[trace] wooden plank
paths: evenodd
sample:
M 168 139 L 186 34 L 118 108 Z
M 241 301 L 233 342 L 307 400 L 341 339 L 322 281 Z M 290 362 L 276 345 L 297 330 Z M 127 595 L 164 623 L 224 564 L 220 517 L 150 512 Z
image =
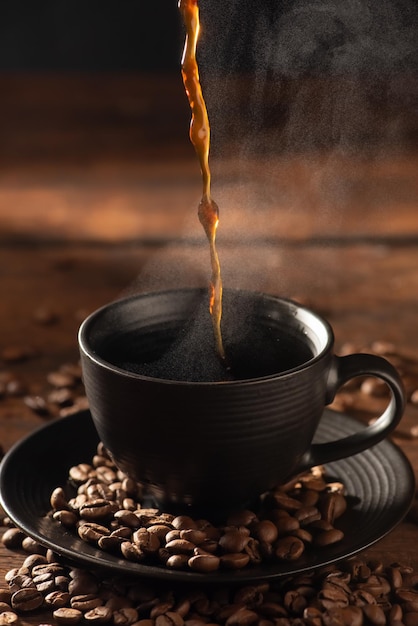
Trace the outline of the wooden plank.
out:
M 190 114 L 179 75 L 0 75 L 0 236 L 2 240 L 52 239 L 120 241 L 172 240 L 201 237 L 196 211 L 201 187 L 199 168 L 187 135 Z M 295 240 L 369 237 L 409 238 L 418 236 L 417 114 L 413 104 L 418 82 L 401 76 L 390 92 L 385 80 L 377 87 L 387 96 L 378 98 L 371 83 L 311 80 L 284 83 L 263 91 L 260 118 L 255 118 L 250 83 L 232 77 L 206 81 L 214 127 L 212 151 L 213 193 L 222 211 L 219 238 L 236 241 L 256 239 Z M 345 94 L 359 105 L 364 102 L 364 115 L 356 109 L 341 118 L 340 102 Z M 353 132 L 340 141 L 335 124 Z M 289 122 L 294 106 L 298 108 L 300 120 Z M 340 117 L 331 125 L 334 107 Z

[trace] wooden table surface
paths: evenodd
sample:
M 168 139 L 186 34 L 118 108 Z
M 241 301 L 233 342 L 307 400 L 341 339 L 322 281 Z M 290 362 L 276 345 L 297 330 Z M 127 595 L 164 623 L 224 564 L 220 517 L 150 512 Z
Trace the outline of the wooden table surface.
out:
M 5 75 L 0 77 L 0 383 L 11 376 L 20 383 L 0 395 L 0 443 L 4 451 L 43 423 L 61 416 L 40 416 L 28 405 L 27 396 L 46 396 L 53 389 L 49 375 L 66 363 L 78 363 L 77 330 L 84 316 L 101 305 L 131 292 L 207 284 L 209 273 L 208 248 L 196 216 L 200 190 L 200 173 L 187 136 L 189 112 L 178 76 L 43 76 Z M 330 94 L 347 93 L 344 87 L 326 82 L 288 86 L 283 98 L 299 105 L 300 118 L 294 129 L 261 127 L 257 142 L 248 120 L 231 123 L 231 147 L 228 143 L 228 124 L 214 105 L 213 194 L 221 209 L 218 243 L 225 286 L 251 288 L 303 300 L 328 318 L 335 330 L 336 350 L 370 348 L 377 342 L 389 342 L 418 364 L 418 118 L 413 103 L 417 93 L 416 82 L 404 78 L 383 103 L 378 100 L 367 108 L 367 124 L 359 124 L 354 114 L 331 132 L 328 122 L 318 116 L 322 104 L 331 102 Z M 398 561 L 418 569 L 418 520 L 410 516 L 363 554 L 365 558 L 380 559 L 387 563 Z M 418 406 L 408 400 L 404 418 L 391 439 L 405 451 L 417 476 L 418 470 Z M 0 545 L 0 588 L 5 572 L 20 565 L 23 556 Z M 220 90 L 232 89 L 226 112 L 242 111 L 246 100 L 239 86 L 229 84 Z M 363 416 L 372 417 L 382 402 L 363 395 L 357 408 Z M 292 151 L 288 141 L 305 137 L 310 128 L 310 139 Z M 25 623 L 38 624 L 49 619 L 46 614 L 25 617 Z M 269 139 L 275 150 L 254 152 L 254 147 Z M 302 124 L 309 102 L 314 120 Z M 357 94 L 370 93 L 356 83 Z

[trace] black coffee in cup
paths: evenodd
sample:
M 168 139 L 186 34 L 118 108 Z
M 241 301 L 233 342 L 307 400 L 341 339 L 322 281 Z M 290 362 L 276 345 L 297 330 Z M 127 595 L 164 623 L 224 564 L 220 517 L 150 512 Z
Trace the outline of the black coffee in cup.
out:
M 100 348 L 99 356 L 120 369 L 137 374 L 160 379 L 195 382 L 216 382 L 228 380 L 244 380 L 269 376 L 293 369 L 312 359 L 314 355 L 313 346 L 302 333 L 298 333 L 294 326 L 278 325 L 277 321 L 267 318 L 254 322 L 255 310 L 242 300 L 239 306 L 232 309 L 226 295 L 223 330 L 224 344 L 227 360 L 227 367 L 219 358 L 214 345 L 209 313 L 205 298 L 193 306 L 187 319 L 157 322 L 144 326 L 142 320 L 132 320 L 132 324 L 122 326 L 105 339 Z

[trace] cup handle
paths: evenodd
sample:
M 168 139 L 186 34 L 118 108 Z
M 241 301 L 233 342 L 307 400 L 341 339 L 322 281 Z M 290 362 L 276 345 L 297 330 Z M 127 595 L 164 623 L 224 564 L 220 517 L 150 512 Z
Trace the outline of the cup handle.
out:
M 326 443 L 312 444 L 301 460 L 302 469 L 324 464 L 359 453 L 375 445 L 385 438 L 396 426 L 402 417 L 405 406 L 405 394 L 402 381 L 398 372 L 385 358 L 375 355 L 359 353 L 340 357 L 334 356 L 328 375 L 326 404 L 331 403 L 338 389 L 350 379 L 360 376 L 375 376 L 386 382 L 391 393 L 391 397 L 388 405 L 385 410 L 374 423 L 349 436 Z

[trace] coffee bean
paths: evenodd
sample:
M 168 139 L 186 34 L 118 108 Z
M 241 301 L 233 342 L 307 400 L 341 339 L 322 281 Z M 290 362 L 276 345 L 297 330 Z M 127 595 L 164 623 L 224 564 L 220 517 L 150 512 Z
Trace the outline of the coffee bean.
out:
M 131 511 L 123 510 L 119 510 L 114 513 L 114 517 L 118 522 L 120 524 L 124 526 L 130 527 L 132 529 L 137 529 L 142 525 L 137 515 Z M 167 526 L 163 526 L 162 529 L 167 529 L 165 533 L 166 535 L 169 529 Z
M 275 547 L 275 553 L 278 559 L 288 561 L 294 561 L 300 558 L 303 553 L 305 548 L 303 542 L 299 538 L 289 535 L 278 540 Z
M 376 604 L 369 605 L 365 605 L 362 610 L 368 621 L 372 624 L 376 626 L 384 626 L 386 623 L 386 617 L 384 612 L 381 607 Z
M 109 535 L 111 533 L 107 527 L 91 522 L 84 522 L 78 526 L 77 532 L 80 538 L 90 543 L 97 543 L 99 539 L 103 536 Z
M 258 616 L 256 612 L 247 609 L 243 607 L 228 617 L 225 623 L 225 626 L 250 626 L 258 621 Z
M 264 542 L 271 543 L 275 542 L 278 536 L 278 530 L 276 525 L 270 520 L 263 520 L 258 522 L 252 526 L 252 530 L 254 534 L 257 539 Z
M 257 516 L 255 512 L 247 509 L 243 509 L 229 514 L 226 522 L 227 526 L 234 526 L 238 527 L 243 526 L 249 526 L 257 521 Z
M 172 611 L 168 611 L 156 617 L 155 622 L 155 626 L 183 626 L 184 622 L 183 618 L 179 613 Z
M 188 561 L 188 566 L 194 571 L 205 573 L 207 573 L 218 570 L 220 565 L 220 560 L 217 556 L 209 554 L 199 554 L 191 557 Z
M 135 623 L 138 619 L 138 614 L 135 608 L 128 607 L 126 608 L 122 608 L 118 610 L 113 612 L 113 623 L 115 626 L 130 625 Z
M 203 543 L 206 539 L 206 534 L 204 531 L 196 529 L 185 529 L 180 531 L 180 539 L 186 540 L 195 545 L 199 545 Z
M 228 530 L 223 534 L 219 540 L 219 545 L 223 551 L 228 552 L 234 553 L 243 551 L 248 543 L 249 539 L 249 530 L 244 527 L 239 528 L 232 528 Z
M 79 512 L 80 518 L 91 521 L 104 520 L 109 519 L 118 509 L 117 503 L 113 503 L 107 500 L 99 499 L 92 499 L 87 502 L 80 507 Z
M 301 526 L 306 526 L 313 522 L 317 521 L 321 519 L 321 515 L 319 511 L 316 507 L 312 506 L 307 507 L 302 505 L 294 514 L 295 517 L 299 522 Z
M 47 398 L 48 403 L 57 405 L 60 407 L 68 407 L 74 404 L 74 394 L 72 390 L 65 387 L 62 388 L 55 389 L 48 393 Z
M 196 522 L 190 517 L 185 515 L 181 515 L 174 518 L 171 523 L 172 523 L 173 528 L 178 530 L 191 529 L 196 529 L 197 527 Z
M 183 569 L 188 565 L 188 561 L 190 557 L 188 554 L 173 554 L 168 556 L 166 560 L 161 559 L 165 564 L 168 568 L 175 569 Z
M 314 537 L 314 544 L 320 547 L 328 546 L 336 543 L 340 541 L 344 538 L 344 534 L 341 530 L 334 528 L 321 532 Z
M 69 529 L 73 529 L 76 528 L 78 520 L 79 519 L 76 514 L 68 510 L 59 510 L 54 512 L 53 519 L 59 522 L 63 526 Z
M 169 552 L 173 554 L 192 554 L 196 545 L 184 539 L 174 539 L 165 544 L 165 549 Z
M 291 497 L 287 494 L 278 490 L 274 494 L 274 499 L 279 507 L 289 512 L 294 511 L 302 507 L 301 502 L 295 498 Z
M 220 564 L 223 568 L 232 570 L 236 569 L 238 570 L 243 568 L 247 566 L 250 560 L 250 556 L 241 552 L 237 553 L 228 553 L 220 557 Z
M 80 595 L 88 593 L 93 594 L 97 594 L 99 590 L 99 584 L 97 578 L 92 574 L 84 570 L 78 569 L 72 569 L 69 574 L 70 578 L 68 585 L 68 591 L 72 596 L 76 595 Z
M 320 508 L 322 515 L 323 519 L 324 519 L 334 525 L 335 520 L 342 516 L 347 508 L 347 502 L 344 496 L 340 493 L 333 491 L 332 492 L 325 494 L 321 500 Z
M 132 536 L 133 542 L 146 554 L 155 554 L 159 550 L 160 546 L 160 541 L 157 535 L 149 532 L 146 528 L 142 528 L 135 531 Z M 178 540 L 187 543 L 191 543 L 184 540 Z M 173 552 L 178 552 L 175 548 Z M 170 550 L 167 544 L 166 548 Z M 195 544 L 190 544 L 193 546 Z
M 43 602 L 43 597 L 42 593 L 37 590 L 36 587 L 31 588 L 27 587 L 18 590 L 12 594 L 11 599 L 11 604 L 12 608 L 23 612 L 32 611 L 42 606 Z
M 88 623 L 101 624 L 105 624 L 111 622 L 113 616 L 113 612 L 109 607 L 103 606 L 98 606 L 84 613 L 84 621 Z
M 93 468 L 90 464 L 85 463 L 81 463 L 80 465 L 74 466 L 69 469 L 69 478 L 76 483 L 81 483 L 86 481 L 94 473 Z
M 36 553 L 41 555 L 45 555 L 46 550 L 40 543 L 30 537 L 25 537 L 22 542 L 22 549 L 26 552 L 32 553 Z
M 45 595 L 45 603 L 54 609 L 64 607 L 68 605 L 70 601 L 70 594 L 67 592 L 59 590 L 55 590 Z
M 77 381 L 73 374 L 65 371 L 60 371 L 50 372 L 47 377 L 48 383 L 54 387 L 59 388 L 66 388 L 70 387 L 70 388 L 75 386 Z
M 121 553 L 127 560 L 135 562 L 141 562 L 145 561 L 146 557 L 146 553 L 136 544 L 129 541 L 125 541 L 120 544 Z
M 59 625 L 69 626 L 80 623 L 83 617 L 82 611 L 67 607 L 62 607 L 64 608 L 59 608 L 53 611 L 53 616 Z
M 36 395 L 26 395 L 23 399 L 24 404 L 29 408 L 35 413 L 41 416 L 46 416 L 50 414 L 50 410 L 46 401 L 42 396 Z
M 70 600 L 71 608 L 77 609 L 84 612 L 91 610 L 99 606 L 102 606 L 103 602 L 101 599 L 94 594 L 84 594 L 80 595 L 73 595 Z
M 5 610 L 1 612 L 0 613 L 0 626 L 5 626 L 9 625 L 18 624 L 19 620 L 19 616 L 14 612 L 10 610 Z
M 24 532 L 17 528 L 10 528 L 4 532 L 2 538 L 2 542 L 5 547 L 9 549 L 14 549 L 21 548 L 22 543 L 26 536 Z
M 405 626 L 418 626 L 418 612 L 407 612 L 403 617 L 403 622 Z

